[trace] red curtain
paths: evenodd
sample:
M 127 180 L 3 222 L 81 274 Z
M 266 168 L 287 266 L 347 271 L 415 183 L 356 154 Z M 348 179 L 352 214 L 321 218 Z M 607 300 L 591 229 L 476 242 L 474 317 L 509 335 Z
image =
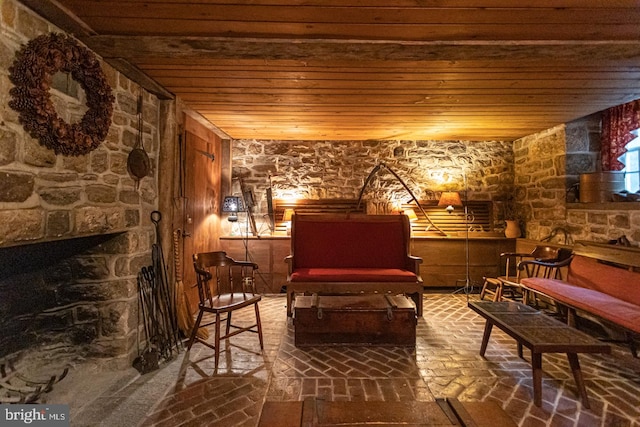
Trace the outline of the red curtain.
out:
M 636 100 L 625 104 L 614 107 L 604 111 L 602 118 L 601 151 L 601 155 L 602 171 L 618 171 L 624 168 L 624 164 L 617 159 L 626 152 L 625 146 L 635 137 L 630 131 L 640 128 L 640 100 Z

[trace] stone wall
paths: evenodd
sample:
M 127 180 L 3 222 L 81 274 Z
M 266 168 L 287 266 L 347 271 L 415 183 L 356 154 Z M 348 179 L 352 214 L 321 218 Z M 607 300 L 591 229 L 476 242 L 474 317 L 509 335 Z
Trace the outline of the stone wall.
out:
M 404 180 L 416 197 L 421 200 L 434 199 L 444 190 L 465 192 L 465 174 L 471 200 L 491 200 L 502 201 L 512 190 L 514 177 L 512 144 L 508 142 L 492 141 L 479 142 L 449 141 L 301 141 L 290 142 L 251 140 L 234 140 L 232 144 L 233 174 L 242 177 L 247 187 L 253 189 L 257 206 L 255 210 L 261 231 L 266 229 L 263 218 L 267 211 L 266 192 L 271 177 L 274 199 L 302 198 L 311 199 L 329 198 L 346 199 L 356 199 L 368 176 L 376 165 L 383 162 Z M 371 202 L 381 201 L 404 202 L 409 200 L 408 194 L 390 172 L 382 169 L 365 189 L 364 197 Z M 496 229 L 503 227 L 500 209 L 496 209 Z M 240 194 L 237 184 L 234 191 Z
M 525 229 L 525 237 L 537 240 L 550 234 L 551 230 L 558 225 L 563 225 L 566 214 L 565 196 L 566 192 L 566 155 L 565 126 L 561 125 L 538 134 L 531 135 L 514 142 L 515 166 L 515 191 L 518 220 Z
M 51 336 L 57 336 L 57 346 L 75 345 L 81 353 L 117 359 L 128 364 L 135 350 L 137 293 L 136 276 L 141 266 L 150 263 L 150 248 L 155 236 L 148 214 L 157 208 L 158 189 L 154 172 L 159 149 L 159 100 L 143 91 L 144 146 L 151 158 L 152 168 L 151 175 L 142 179 L 138 189 L 127 169 L 127 157 L 138 136 L 137 99 L 142 89 L 106 64 L 101 64 L 115 97 L 113 122 L 106 139 L 97 149 L 86 155 L 74 157 L 59 155 L 41 145 L 24 131 L 16 113 L 8 105 L 10 84 L 8 70 L 22 44 L 41 34 L 60 31 L 13 0 L 1 2 L 0 65 L 0 248 L 20 247 L 29 244 L 122 232 L 109 242 L 70 256 L 57 265 L 34 265 L 23 273 L 0 281 L 0 317 L 9 335 L 3 335 L 2 349 L 18 350 L 27 345 L 54 345 Z M 84 95 L 82 91 L 75 97 L 51 88 L 50 92 L 59 115 L 68 122 L 79 119 L 83 113 Z M 47 307 L 19 303 L 18 298 L 31 298 L 38 293 L 49 296 Z M 21 278 L 33 283 L 23 289 L 15 281 Z M 30 338 L 12 344 L 21 331 Z M 57 246 L 45 246 L 45 250 L 58 251 Z
M 578 203 L 575 186 L 579 181 L 579 174 L 599 171 L 600 131 L 600 122 L 599 115 L 593 115 L 514 141 L 515 165 L 515 175 L 517 206 L 521 221 L 526 224 L 526 237 L 535 240 L 541 240 L 555 233 L 554 242 L 565 243 L 565 234 L 561 231 L 553 232 L 560 228 L 568 231 L 572 240 L 582 240 L 604 242 L 617 239 L 624 235 L 636 246 L 640 241 L 640 203 L 612 203 L 600 204 Z

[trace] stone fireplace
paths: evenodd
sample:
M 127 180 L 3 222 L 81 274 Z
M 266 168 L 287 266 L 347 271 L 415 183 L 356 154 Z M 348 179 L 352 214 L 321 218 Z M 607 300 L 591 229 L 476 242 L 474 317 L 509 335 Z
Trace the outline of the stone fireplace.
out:
M 150 260 L 146 254 L 138 255 L 134 254 L 140 243 L 134 232 L 115 232 L 110 233 L 9 247 L 0 248 L 0 359 L 26 353 L 38 353 L 47 357 L 61 357 L 70 359 L 99 358 L 118 367 L 127 366 L 136 354 L 137 298 L 135 272 Z
M 141 268 L 151 263 L 151 247 L 157 237 L 149 213 L 159 209 L 158 182 L 158 161 L 165 117 L 170 112 L 156 96 L 146 91 L 105 62 L 100 63 L 115 98 L 109 131 L 104 141 L 89 153 L 79 156 L 56 154 L 26 132 L 15 111 L 7 106 L 12 85 L 6 74 L 22 44 L 55 28 L 17 2 L 10 1 L 3 4 L 2 27 L 4 53 L 0 58 L 5 75 L 0 80 L 0 99 L 4 100 L 4 108 L 0 108 L 0 361 L 25 357 L 53 357 L 57 355 L 70 359 L 98 358 L 101 367 L 118 369 L 130 366 L 137 353 L 137 275 Z M 87 109 L 85 92 L 54 85 L 49 92 L 57 113 L 67 124 L 79 120 Z M 127 169 L 127 157 L 140 137 L 152 164 L 148 174 L 137 182 Z M 143 121 L 139 124 L 139 98 Z

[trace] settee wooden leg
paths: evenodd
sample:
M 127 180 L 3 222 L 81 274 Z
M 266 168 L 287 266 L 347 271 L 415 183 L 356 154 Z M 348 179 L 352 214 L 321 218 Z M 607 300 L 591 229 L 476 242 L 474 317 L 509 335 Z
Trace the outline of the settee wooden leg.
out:
M 292 304 L 293 296 L 293 292 L 291 292 L 288 288 L 287 290 L 287 301 L 286 305 L 287 311 L 287 315 L 288 317 L 292 317 L 293 315 L 293 309 Z
M 416 313 L 418 317 L 422 317 L 423 315 L 423 294 L 419 293 L 415 293 L 415 294 L 410 295 L 411 298 L 414 302 L 416 306 Z

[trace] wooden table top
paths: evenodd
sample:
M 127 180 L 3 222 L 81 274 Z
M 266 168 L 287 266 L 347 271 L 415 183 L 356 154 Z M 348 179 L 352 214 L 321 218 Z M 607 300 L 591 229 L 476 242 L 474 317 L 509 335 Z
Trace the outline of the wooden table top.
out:
M 509 301 L 493 302 L 476 302 L 472 301 L 467 304 L 473 310 L 535 353 L 555 352 L 568 353 L 610 353 L 611 349 L 609 345 L 600 341 L 595 338 L 533 308 L 522 303 Z

